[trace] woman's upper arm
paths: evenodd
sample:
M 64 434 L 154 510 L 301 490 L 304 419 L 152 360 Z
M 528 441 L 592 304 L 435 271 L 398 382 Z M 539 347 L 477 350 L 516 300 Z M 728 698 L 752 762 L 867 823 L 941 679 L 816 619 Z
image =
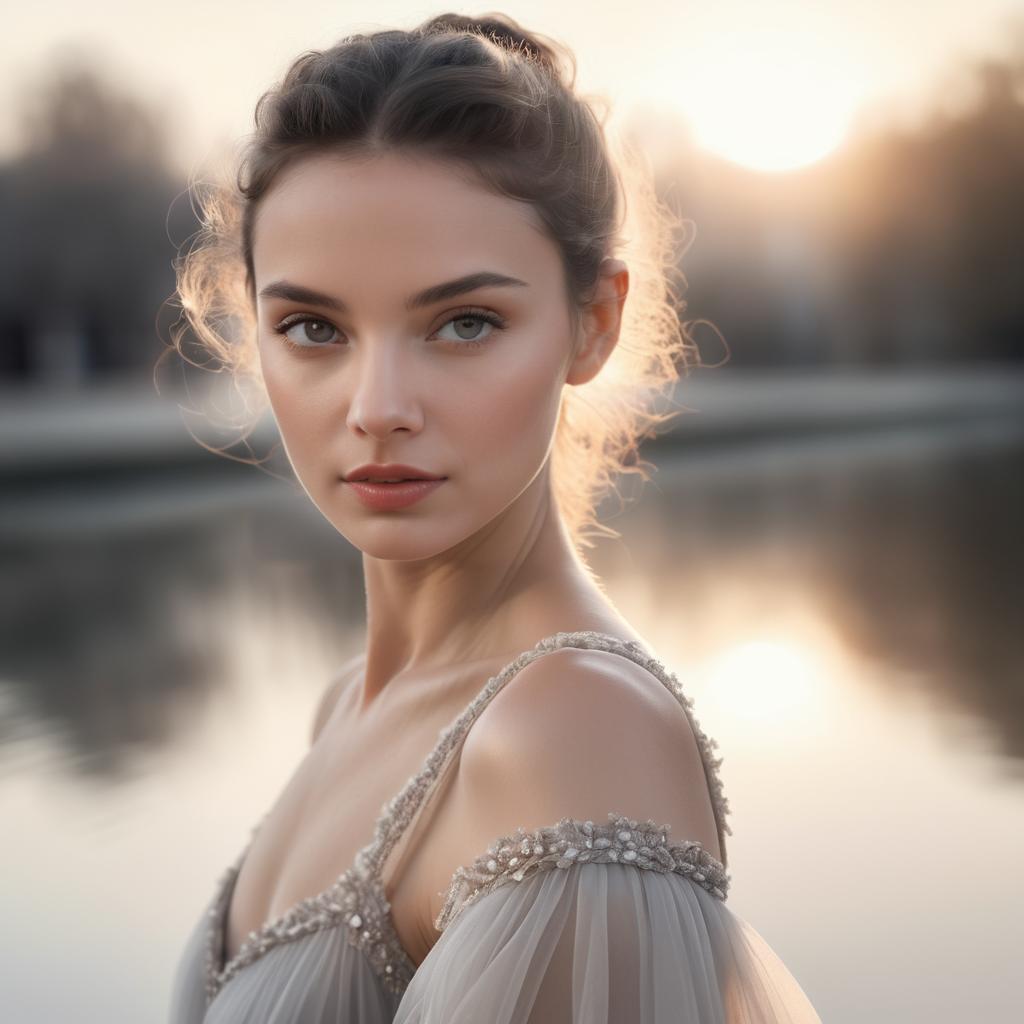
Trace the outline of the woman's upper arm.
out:
M 610 811 L 670 826 L 672 839 L 698 841 L 716 858 L 719 853 L 718 832 L 700 753 L 684 709 L 656 678 L 634 662 L 603 652 L 562 649 L 528 664 L 482 711 L 466 735 L 450 783 L 431 818 L 428 836 L 418 838 L 412 863 L 405 866 L 403 882 L 415 890 L 424 933 L 436 935 L 435 922 L 450 894 L 456 871 L 472 862 L 499 837 L 552 824 L 566 816 L 606 823 Z
M 719 854 L 716 822 L 701 753 L 684 708 L 659 680 L 637 663 L 607 652 L 562 649 L 530 663 L 484 710 L 467 735 L 460 763 L 461 814 L 472 818 L 473 841 L 503 835 L 520 826 L 529 828 L 547 824 L 567 815 L 583 819 L 605 820 L 609 811 L 619 809 L 633 816 L 670 824 L 675 839 L 700 840 L 711 853 Z
M 483 710 L 465 739 L 455 781 L 457 796 L 438 830 L 445 861 L 432 881 L 447 886 L 432 909 L 436 939 L 406 991 L 395 1024 L 458 1024 L 486 1020 L 494 1024 L 668 1024 L 675 1021 L 821 1024 L 790 973 L 752 928 L 725 907 L 729 876 L 717 856 L 716 823 L 703 762 L 689 718 L 678 699 L 641 667 L 611 655 L 564 649 L 531 663 Z

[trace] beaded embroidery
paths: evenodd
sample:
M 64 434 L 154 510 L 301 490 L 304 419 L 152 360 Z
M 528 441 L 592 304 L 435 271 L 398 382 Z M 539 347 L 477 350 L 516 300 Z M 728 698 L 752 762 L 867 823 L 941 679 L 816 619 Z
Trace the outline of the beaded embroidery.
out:
M 696 840 L 668 843 L 669 825 L 660 825 L 650 819 L 642 823 L 610 811 L 609 822 L 602 824 L 565 817 L 553 826 L 544 826 L 531 832 L 520 828 L 496 841 L 468 867 L 461 867 L 456 870 L 443 907 L 434 925 L 442 932 L 464 908 L 500 886 L 543 870 L 566 868 L 583 863 L 623 863 L 664 873 L 674 872 L 689 878 L 719 899 L 726 900 L 730 879 L 724 866 Z
M 645 667 L 663 683 L 683 706 L 698 744 L 713 805 L 721 854 L 726 861 L 725 835 L 733 833 L 727 821 L 729 810 L 718 773 L 723 758 L 713 756 L 717 741 L 706 736 L 692 712 L 692 700 L 683 691 L 678 679 L 637 643 L 594 631 L 558 632 L 518 655 L 487 683 L 461 715 L 443 731 L 419 772 L 383 808 L 375 823 L 373 840 L 357 853 L 354 864 L 324 893 L 301 900 L 281 916 L 250 932 L 235 955 L 222 965 L 228 906 L 244 857 L 263 819 L 252 829 L 249 843 L 220 879 L 209 912 L 205 961 L 205 988 L 208 1005 L 223 985 L 240 970 L 276 946 L 345 923 L 348 941 L 363 950 L 386 989 L 400 994 L 406 988 L 416 968 L 398 938 L 379 876 L 389 853 L 401 837 L 473 721 L 507 681 L 531 661 L 565 645 L 617 653 Z M 505 882 L 521 880 L 529 872 L 585 862 L 626 862 L 646 869 L 681 873 L 723 900 L 730 882 L 724 865 L 695 841 L 668 842 L 669 827 L 649 820 L 641 823 L 610 811 L 608 824 L 566 818 L 528 834 L 522 829 L 495 841 L 488 852 L 454 873 L 437 926 L 443 930 L 460 910 Z
M 220 969 L 228 906 L 242 858 L 222 876 L 218 889 L 219 895 L 210 910 L 211 921 L 208 931 L 206 987 L 208 1004 L 224 984 L 239 971 L 274 947 L 327 928 L 344 925 L 349 943 L 361 949 L 386 988 L 394 992 L 401 992 L 406 988 L 416 969 L 397 938 L 390 915 L 390 907 L 377 881 L 359 878 L 356 867 L 349 869 L 329 888 L 318 895 L 301 900 L 281 916 L 249 934 L 233 957 Z

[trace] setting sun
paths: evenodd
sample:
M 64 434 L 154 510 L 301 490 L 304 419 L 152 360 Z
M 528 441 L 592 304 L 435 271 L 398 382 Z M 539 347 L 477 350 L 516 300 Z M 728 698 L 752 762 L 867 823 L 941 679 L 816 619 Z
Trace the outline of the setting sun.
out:
M 805 31 L 765 29 L 719 37 L 715 46 L 702 45 L 685 67 L 666 72 L 658 86 L 663 95 L 674 97 L 690 124 L 696 144 L 739 164 L 764 171 L 786 171 L 824 158 L 841 143 L 863 94 L 853 60 Z

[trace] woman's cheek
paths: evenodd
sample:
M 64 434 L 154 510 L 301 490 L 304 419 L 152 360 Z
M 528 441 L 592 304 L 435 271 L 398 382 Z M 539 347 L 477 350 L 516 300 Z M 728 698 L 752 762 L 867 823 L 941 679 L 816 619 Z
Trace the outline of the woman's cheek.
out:
M 282 430 L 289 429 L 303 436 L 314 437 L 331 404 L 338 406 L 337 393 L 322 368 L 316 373 L 318 367 L 304 363 L 301 357 L 290 356 L 286 353 L 272 352 L 263 358 L 261 366 L 264 383 L 272 409 Z
M 562 388 L 554 386 L 551 377 L 536 377 L 532 375 L 521 379 L 512 378 L 495 398 L 475 435 L 475 459 L 480 466 L 488 466 L 495 477 L 504 479 L 503 487 L 518 491 L 526 487 L 541 469 L 547 456 L 555 429 Z

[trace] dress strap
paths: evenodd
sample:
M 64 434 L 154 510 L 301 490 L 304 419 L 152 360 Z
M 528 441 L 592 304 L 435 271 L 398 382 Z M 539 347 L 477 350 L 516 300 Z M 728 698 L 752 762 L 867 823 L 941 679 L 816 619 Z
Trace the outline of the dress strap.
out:
M 677 699 L 685 710 L 698 745 L 713 805 L 723 863 L 726 862 L 725 835 L 732 832 L 727 820 L 729 809 L 718 772 L 723 758 L 713 756 L 718 743 L 703 732 L 692 711 L 692 699 L 685 694 L 676 676 L 636 641 L 626 641 L 606 633 L 586 630 L 556 633 L 539 641 L 534 647 L 519 654 L 496 675 L 490 678 L 479 693 L 454 722 L 443 730 L 438 741 L 421 768 L 383 808 L 377 820 L 373 839 L 355 857 L 355 869 L 364 879 L 377 881 L 391 851 L 400 839 L 442 776 L 445 764 L 461 743 L 473 723 L 499 691 L 525 666 L 550 652 L 566 647 L 607 651 L 626 657 L 645 668 L 658 678 Z

